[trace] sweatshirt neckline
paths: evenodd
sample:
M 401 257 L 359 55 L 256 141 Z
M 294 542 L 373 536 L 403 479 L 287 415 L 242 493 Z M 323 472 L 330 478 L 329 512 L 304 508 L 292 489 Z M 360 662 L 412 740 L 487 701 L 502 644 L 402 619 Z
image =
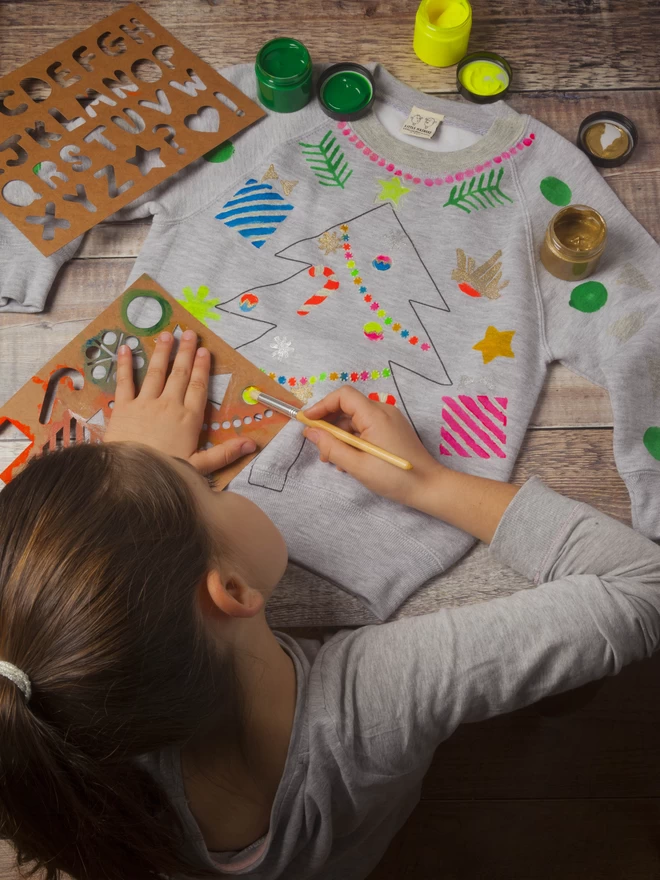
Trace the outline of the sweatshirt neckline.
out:
M 519 114 L 502 101 L 487 105 L 470 104 L 429 95 L 412 88 L 399 81 L 379 63 L 373 67 L 377 95 L 381 100 L 407 115 L 414 105 L 445 115 L 442 125 L 456 126 L 480 135 L 479 141 L 463 149 L 446 152 L 433 152 L 412 146 L 397 139 L 388 132 L 373 112 L 362 119 L 351 122 L 348 126 L 371 150 L 395 164 L 428 175 L 441 174 L 485 164 L 504 152 L 523 138 L 528 118 Z

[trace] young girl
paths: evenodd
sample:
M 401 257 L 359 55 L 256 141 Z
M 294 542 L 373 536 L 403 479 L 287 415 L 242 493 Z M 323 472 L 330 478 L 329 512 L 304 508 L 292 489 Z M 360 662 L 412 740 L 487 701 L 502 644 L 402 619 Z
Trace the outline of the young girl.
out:
M 305 432 L 322 457 L 384 496 L 436 516 L 490 543 L 498 557 L 539 585 L 510 597 L 334 635 L 322 644 L 271 632 L 263 607 L 286 567 L 286 548 L 274 524 L 249 501 L 230 492 L 213 493 L 201 472 L 214 470 L 254 448 L 235 442 L 201 453 L 194 452 L 205 406 L 210 357 L 187 332 L 167 379 L 172 335 L 162 334 L 139 395 L 134 394 L 130 350 L 120 349 L 115 408 L 104 444 L 75 447 L 35 459 L 0 495 L 0 831 L 17 849 L 19 864 L 43 867 L 51 880 L 61 871 L 81 880 L 246 874 L 263 880 L 317 878 L 366 878 L 414 806 L 435 748 L 462 723 L 483 719 L 619 671 L 624 664 L 651 654 L 660 640 L 660 551 L 652 542 L 584 504 L 576 503 L 531 480 L 521 488 L 448 471 L 430 456 L 396 408 L 372 402 L 348 387 L 333 393 L 310 409 L 311 417 L 328 417 L 412 461 L 414 470 L 405 473 L 313 430 Z

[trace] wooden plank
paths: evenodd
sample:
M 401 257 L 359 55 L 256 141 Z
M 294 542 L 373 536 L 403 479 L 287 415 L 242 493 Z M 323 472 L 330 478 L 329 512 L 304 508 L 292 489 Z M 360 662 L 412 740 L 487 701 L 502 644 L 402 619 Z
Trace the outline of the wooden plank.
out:
M 550 4 L 533 0 L 523 8 L 493 0 L 479 0 L 475 3 L 470 49 L 487 48 L 509 57 L 515 65 L 515 89 L 524 91 L 542 89 L 657 88 L 656 46 L 660 43 L 660 20 L 655 13 L 655 0 L 639 0 L 632 16 L 626 4 Z M 254 61 L 257 50 L 267 40 L 288 31 L 304 41 L 317 61 L 356 58 L 363 62 L 385 60 L 393 73 L 417 88 L 455 91 L 455 70 L 430 68 L 416 57 L 411 46 L 417 0 L 390 2 L 329 3 L 315 0 L 300 4 L 290 0 L 260 4 L 258 18 L 249 14 L 244 3 L 145 3 L 144 7 L 191 49 L 215 66 Z M 9 71 L 79 31 L 85 21 L 95 21 L 122 5 L 108 2 L 71 4 L 70 0 L 46 3 L 33 0 L 0 6 L 0 74 Z M 618 51 L 621 46 L 635 47 L 633 52 Z
M 486 803 L 478 801 L 422 802 L 393 842 L 381 864 L 370 874 L 368 880 L 485 880 L 623 880 L 654 880 L 660 876 L 660 856 L 657 845 L 657 829 L 660 818 L 660 798 L 626 799 L 607 798 L 600 800 L 500 800 Z
M 660 654 L 651 659 L 630 665 L 620 675 L 604 680 L 588 702 L 566 716 L 547 715 L 549 700 L 511 714 L 460 727 L 452 737 L 440 746 L 425 779 L 422 796 L 426 799 L 570 798 L 625 797 L 656 797 L 659 793 L 660 763 Z M 578 699 L 581 688 L 570 695 Z

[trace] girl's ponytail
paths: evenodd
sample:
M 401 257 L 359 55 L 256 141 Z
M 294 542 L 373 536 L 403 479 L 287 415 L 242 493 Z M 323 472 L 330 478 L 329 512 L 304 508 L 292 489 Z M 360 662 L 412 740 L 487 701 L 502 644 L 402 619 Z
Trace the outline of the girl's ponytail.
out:
M 78 446 L 36 459 L 0 494 L 0 660 L 14 664 L 30 678 L 30 701 L 14 681 L 0 675 L 0 836 L 11 839 L 21 868 L 44 869 L 47 880 L 57 880 L 61 871 L 78 880 L 133 880 L 176 875 L 201 876 L 205 873 L 182 857 L 183 833 L 179 817 L 163 790 L 138 760 L 140 755 L 185 742 L 206 724 L 224 718 L 229 734 L 235 735 L 240 715 L 231 658 L 220 654 L 205 636 L 195 600 L 196 589 L 212 561 L 213 549 L 186 485 L 164 459 L 137 446 Z

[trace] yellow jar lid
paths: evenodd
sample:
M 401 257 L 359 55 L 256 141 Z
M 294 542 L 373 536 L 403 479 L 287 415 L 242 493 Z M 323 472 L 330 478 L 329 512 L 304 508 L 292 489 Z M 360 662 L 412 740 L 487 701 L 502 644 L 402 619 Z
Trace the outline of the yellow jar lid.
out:
M 461 95 L 472 102 L 481 103 L 490 103 L 504 98 L 507 93 L 512 81 L 512 69 L 507 60 L 498 54 L 486 51 L 473 53 L 464 57 L 459 63 L 457 69 L 457 88 Z

